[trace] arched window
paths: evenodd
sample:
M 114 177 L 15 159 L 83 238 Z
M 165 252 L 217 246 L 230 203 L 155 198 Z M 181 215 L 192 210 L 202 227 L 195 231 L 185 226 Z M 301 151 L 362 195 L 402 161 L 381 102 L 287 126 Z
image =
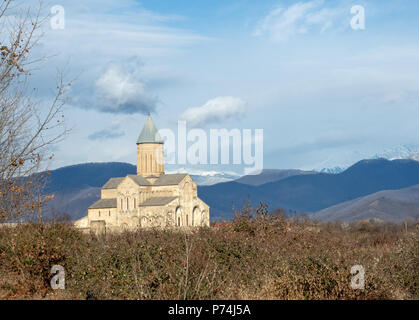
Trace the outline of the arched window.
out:
M 192 226 L 199 225 L 199 211 L 198 207 L 194 207 L 192 214 Z
M 136 207 L 136 198 L 132 199 L 134 200 L 134 210 Z
M 151 173 L 153 169 L 152 168 L 153 161 L 152 160 L 152 154 L 149 154 L 149 165 L 148 172 L 149 172 Z
M 176 220 L 174 221 L 177 221 L 177 226 L 181 226 L 181 221 L 182 211 L 181 207 L 177 207 L 176 210 L 175 215 L 176 219 L 175 217 Z
M 101 214 L 100 211 L 99 209 L 98 215 L 100 218 Z
M 209 226 L 208 215 L 207 211 L 205 210 L 204 209 L 201 213 L 201 226 Z
M 186 214 L 186 226 L 188 226 L 189 225 L 188 220 L 188 214 Z
M 187 181 L 184 185 L 183 191 L 184 193 L 184 199 L 187 203 L 188 202 L 191 200 L 190 189 L 191 184 L 188 182 Z

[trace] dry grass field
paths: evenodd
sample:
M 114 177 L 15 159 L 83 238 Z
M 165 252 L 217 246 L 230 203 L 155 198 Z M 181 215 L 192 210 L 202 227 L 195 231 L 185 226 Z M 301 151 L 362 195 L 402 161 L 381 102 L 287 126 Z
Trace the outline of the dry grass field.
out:
M 211 227 L 189 232 L 179 232 L 152 230 L 98 236 L 80 233 L 68 223 L 24 224 L 13 227 L 7 226 L 0 228 L 0 299 L 7 299 L 418 299 L 418 224 L 360 223 L 347 225 L 313 222 L 306 218 L 287 219 L 282 215 L 267 213 L 263 207 L 256 210 L 247 207 L 238 213 L 232 222 L 218 223 Z M 65 290 L 52 290 L 50 285 L 51 267 L 57 263 L 65 268 Z M 353 265 L 362 265 L 365 270 L 365 290 L 353 290 L 350 285 L 353 275 L 349 272 Z

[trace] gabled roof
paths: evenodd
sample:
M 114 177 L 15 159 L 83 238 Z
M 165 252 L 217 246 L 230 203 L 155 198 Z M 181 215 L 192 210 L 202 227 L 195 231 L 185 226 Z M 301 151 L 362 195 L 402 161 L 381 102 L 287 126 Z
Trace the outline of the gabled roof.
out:
M 137 185 L 142 186 L 149 186 L 151 185 L 150 182 L 143 177 L 139 175 L 135 175 L 131 174 L 132 175 L 127 175 L 127 177 L 131 178 Z
M 166 174 L 162 175 L 155 181 L 153 185 L 156 186 L 172 185 L 176 185 L 180 183 L 188 174 L 184 173 L 178 173 L 176 174 Z
M 102 189 L 116 189 L 123 180 L 127 177 L 134 181 L 137 185 L 142 186 L 156 186 L 175 185 L 179 184 L 188 174 L 184 173 L 178 173 L 174 174 L 164 174 L 159 177 L 152 185 L 147 179 L 140 175 L 130 174 L 125 177 L 112 178 L 108 180 Z
M 102 188 L 103 189 L 113 189 L 117 188 L 120 183 L 121 183 L 124 178 L 123 177 L 119 177 L 117 178 L 112 178 L 108 180 Z
M 161 144 L 164 142 L 159 134 L 157 129 L 150 115 L 149 115 L 139 136 L 137 140 L 137 144 L 146 143 L 157 143 Z
M 144 207 L 147 206 L 161 206 L 169 204 L 171 202 L 177 198 L 178 197 L 173 196 L 171 197 L 154 197 L 147 200 L 139 205 L 140 206 Z
M 117 206 L 117 199 L 113 198 L 111 199 L 100 199 L 90 206 L 89 209 L 93 209 L 110 208 L 116 208 Z

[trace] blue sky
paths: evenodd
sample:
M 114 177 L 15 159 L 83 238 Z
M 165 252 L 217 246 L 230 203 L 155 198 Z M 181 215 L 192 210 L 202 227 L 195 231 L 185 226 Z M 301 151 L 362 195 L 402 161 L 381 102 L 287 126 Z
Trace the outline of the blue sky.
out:
M 69 77 L 78 76 L 71 90 L 71 100 L 66 109 L 67 124 L 72 130 L 65 140 L 54 148 L 55 158 L 52 167 L 88 162 L 121 161 L 135 163 L 136 149 L 135 142 L 149 111 L 158 127 L 176 129 L 176 121 L 187 116 L 200 118 L 195 121 L 204 129 L 217 128 L 264 129 L 264 168 L 287 168 L 320 169 L 325 167 L 344 166 L 402 144 L 419 145 L 419 2 L 395 0 L 373 1 L 179 1 L 90 0 L 78 1 L 56 0 L 52 5 L 61 5 L 65 10 L 65 28 L 60 31 L 45 27 L 45 35 L 37 49 L 37 54 L 54 55 L 45 67 L 36 72 L 32 80 L 45 100 L 49 99 L 54 84 L 56 68 L 67 67 Z M 350 10 L 355 4 L 365 7 L 365 30 L 353 30 L 350 26 L 352 15 Z M 208 166 L 199 170 L 222 170 L 227 168 Z M 211 111 L 214 100 L 218 103 L 216 117 Z M 240 171 L 239 167 L 230 166 L 227 170 Z

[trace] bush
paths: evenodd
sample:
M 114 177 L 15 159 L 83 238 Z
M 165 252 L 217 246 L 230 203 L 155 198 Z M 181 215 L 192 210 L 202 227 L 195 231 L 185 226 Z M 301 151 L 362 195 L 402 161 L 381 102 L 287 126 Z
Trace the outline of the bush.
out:
M 418 279 L 417 272 L 418 258 L 417 225 L 410 223 L 407 230 L 404 226 L 384 224 L 382 228 L 367 229 L 350 226 L 344 229 L 338 224 L 324 224 L 294 217 L 288 218 L 281 214 L 269 213 L 263 208 L 259 211 L 248 208 L 245 214 L 238 213 L 234 221 L 217 223 L 214 227 L 199 229 L 189 233 L 152 230 L 144 230 L 99 236 L 81 233 L 67 223 L 29 224 L 0 228 L 0 298 L 50 298 L 95 299 L 418 299 Z M 62 265 L 66 272 L 66 289 L 53 291 L 50 287 L 51 267 L 56 264 Z M 358 263 L 365 268 L 365 290 L 353 290 L 350 286 L 351 277 L 350 268 Z

